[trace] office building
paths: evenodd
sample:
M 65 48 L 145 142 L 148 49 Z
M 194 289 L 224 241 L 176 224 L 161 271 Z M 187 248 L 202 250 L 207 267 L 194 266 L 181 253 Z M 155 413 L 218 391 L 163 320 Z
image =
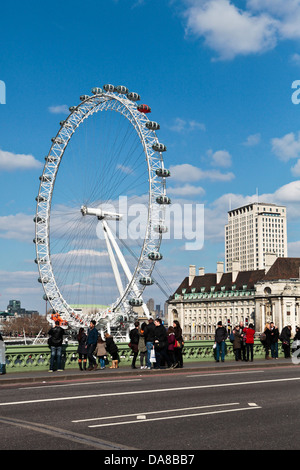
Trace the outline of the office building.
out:
M 255 202 L 228 212 L 228 222 L 225 228 L 225 255 L 226 271 L 231 272 L 234 261 L 239 261 L 241 271 L 257 270 L 265 268 L 266 254 L 272 253 L 279 257 L 287 257 L 287 228 L 286 207 L 268 203 L 261 203 Z

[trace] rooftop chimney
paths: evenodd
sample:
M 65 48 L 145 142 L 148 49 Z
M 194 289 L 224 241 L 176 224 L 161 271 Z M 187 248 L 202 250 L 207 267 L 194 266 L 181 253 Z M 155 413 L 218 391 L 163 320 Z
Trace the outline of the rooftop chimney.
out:
M 203 267 L 199 267 L 198 275 L 200 276 L 204 276 L 205 272 L 205 268 Z
M 190 265 L 189 268 L 189 285 L 190 287 L 192 283 L 196 274 L 196 266 L 194 265 Z
M 277 258 L 277 257 L 276 253 L 266 253 L 265 256 L 265 272 L 267 273 L 276 260 Z
M 232 263 L 232 282 L 235 283 L 237 276 L 240 270 L 240 264 L 239 260 L 233 260 Z
M 224 262 L 217 262 L 217 271 L 216 275 L 217 274 L 216 282 L 218 285 L 221 280 L 222 276 L 224 273 Z

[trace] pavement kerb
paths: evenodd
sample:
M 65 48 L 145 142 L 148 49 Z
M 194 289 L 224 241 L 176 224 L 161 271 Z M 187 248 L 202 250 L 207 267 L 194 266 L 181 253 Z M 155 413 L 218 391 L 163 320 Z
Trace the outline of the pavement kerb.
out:
M 78 381 L 90 379 L 110 378 L 115 377 L 115 378 L 141 376 L 150 376 L 154 374 L 184 374 L 192 372 L 213 372 L 217 371 L 221 372 L 233 370 L 247 370 L 263 368 L 286 367 L 298 367 L 299 365 L 293 363 L 291 359 L 285 359 L 281 358 L 277 360 L 265 360 L 258 359 L 252 362 L 240 362 L 232 361 L 216 363 L 215 361 L 192 363 L 184 364 L 184 367 L 179 369 L 158 369 L 150 370 L 137 368 L 132 370 L 130 366 L 124 366 L 117 369 L 109 369 L 109 366 L 103 370 L 99 369 L 95 371 L 81 371 L 78 369 L 68 369 L 61 371 L 55 371 L 51 373 L 45 370 L 41 371 L 26 371 L 14 372 L 8 371 L 6 374 L 0 375 L 0 386 L 12 384 L 37 383 L 47 383 L 67 381 L 73 380 Z

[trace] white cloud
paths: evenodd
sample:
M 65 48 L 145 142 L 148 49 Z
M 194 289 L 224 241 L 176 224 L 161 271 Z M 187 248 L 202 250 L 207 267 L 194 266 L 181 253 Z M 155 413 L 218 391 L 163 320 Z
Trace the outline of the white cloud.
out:
M 249 135 L 246 140 L 243 144 L 243 145 L 248 146 L 254 146 L 259 144 L 261 139 L 261 137 L 260 133 L 256 133 L 256 134 Z
M 300 159 L 298 159 L 297 163 L 292 167 L 291 172 L 293 176 L 298 177 L 300 176 Z
M 297 136 L 292 132 L 287 134 L 281 138 L 274 138 L 271 140 L 272 148 L 273 153 L 277 156 L 283 161 L 287 161 L 293 158 L 300 158 L 300 131 Z
M 230 167 L 232 163 L 232 158 L 229 152 L 225 150 L 220 150 L 213 153 L 211 152 L 212 165 L 214 166 L 224 167 Z
M 256 14 L 248 10 L 244 10 L 240 9 L 228 0 L 202 0 L 204 1 L 191 0 L 185 14 L 187 21 L 186 32 L 194 35 L 197 37 L 203 37 L 206 45 L 218 53 L 219 58 L 225 60 L 232 59 L 236 56 L 264 52 L 275 47 L 277 40 L 277 27 L 278 20 L 272 17 L 268 12 L 260 11 Z
M 178 187 L 168 187 L 167 191 L 168 195 L 173 196 L 172 195 L 181 197 L 190 196 L 203 195 L 205 192 L 203 188 L 199 186 L 194 186 L 189 184 L 185 184 L 185 185 Z
M 28 154 L 15 154 L 11 152 L 0 150 L 0 171 L 28 170 L 33 169 L 37 169 L 42 167 L 42 163 L 35 159 L 32 155 Z
M 69 109 L 67 105 L 58 105 L 56 106 L 50 106 L 48 109 L 50 113 L 55 114 L 70 114 L 70 113 Z
M 23 213 L 19 213 L 14 215 L 0 216 L 0 238 L 11 239 L 28 242 L 32 242 L 34 235 L 34 228 L 33 215 L 28 215 Z
M 217 170 L 203 170 L 195 166 L 188 164 L 183 164 L 179 165 L 175 165 L 170 167 L 171 175 L 173 180 L 182 182 L 186 182 L 190 183 L 204 179 L 212 181 L 230 181 L 234 178 L 234 174 L 230 172 L 226 173 L 222 173 Z
M 299 22 L 300 24 L 300 4 L 299 0 L 248 0 L 247 3 L 249 9 L 258 13 L 264 12 L 271 15 L 277 22 L 276 26 L 278 31 L 278 36 L 282 39 L 298 39 L 300 36 Z
M 117 170 L 121 170 L 122 172 L 126 174 L 130 174 L 133 173 L 133 169 L 128 166 L 122 165 L 123 164 L 118 164 L 116 167 Z
M 299 218 L 300 206 L 300 179 L 289 183 L 280 187 L 272 193 L 260 194 L 258 199 L 257 195 L 248 195 L 229 193 L 224 194 L 211 203 L 205 205 L 204 211 L 205 219 L 205 237 L 204 241 L 210 241 L 213 243 L 224 243 L 224 227 L 227 222 L 227 214 L 229 210 L 249 204 L 257 201 L 267 203 L 274 203 L 280 205 L 286 206 L 287 210 L 287 219 L 289 223 L 297 223 Z M 292 245 L 294 252 L 297 245 Z M 289 251 L 289 256 L 293 256 L 292 255 Z
M 300 64 L 300 54 L 296 53 L 294 53 L 291 57 L 290 59 L 292 64 L 299 66 Z
M 197 130 L 205 131 L 206 129 L 205 125 L 202 123 L 198 122 L 194 120 L 188 120 L 188 121 L 181 118 L 177 117 L 172 125 L 168 126 L 169 129 L 175 132 L 188 132 L 192 131 Z
M 299 207 L 300 201 L 300 180 L 297 180 L 284 185 L 279 188 L 275 191 L 273 195 L 267 195 L 268 197 L 268 201 L 271 202 L 271 197 L 273 197 L 275 202 L 286 204 L 291 203 L 296 203 Z
M 108 255 L 107 251 L 99 251 L 91 249 L 80 249 L 76 250 L 71 250 L 65 253 L 53 253 L 51 256 L 51 260 L 55 267 L 67 266 L 67 270 L 72 262 L 72 267 L 86 267 L 87 262 L 89 266 L 95 265 L 94 266 L 99 265 L 99 258 L 105 257 L 109 256 Z

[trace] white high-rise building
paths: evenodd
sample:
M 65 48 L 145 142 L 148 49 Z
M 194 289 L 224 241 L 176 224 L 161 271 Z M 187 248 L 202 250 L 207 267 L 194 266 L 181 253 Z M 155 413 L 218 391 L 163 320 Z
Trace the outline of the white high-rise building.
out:
M 225 249 L 226 271 L 231 272 L 233 268 L 233 261 L 239 261 L 240 271 L 247 271 L 265 268 L 265 255 L 269 253 L 274 253 L 279 257 L 287 257 L 287 230 L 286 207 L 268 203 L 255 202 L 228 212 L 228 223 L 225 227 Z

